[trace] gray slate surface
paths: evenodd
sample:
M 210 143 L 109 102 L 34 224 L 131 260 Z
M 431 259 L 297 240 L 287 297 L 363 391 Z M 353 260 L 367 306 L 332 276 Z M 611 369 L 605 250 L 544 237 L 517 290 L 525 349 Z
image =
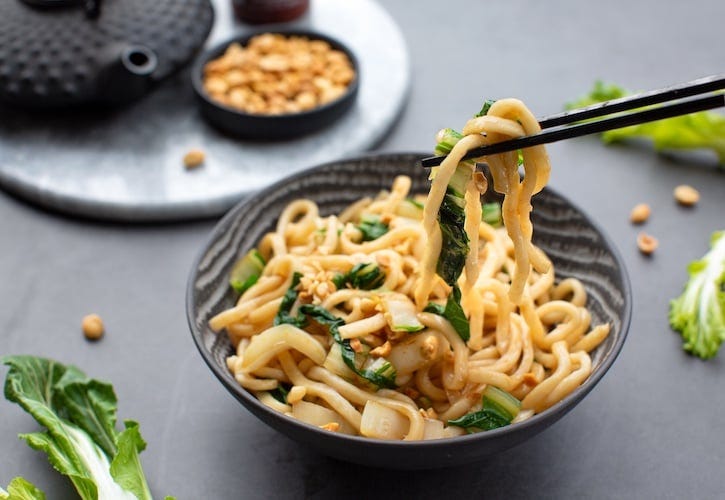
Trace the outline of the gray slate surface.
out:
M 617 243 L 631 274 L 635 301 L 631 332 L 620 357 L 600 384 L 574 411 L 534 439 L 491 460 L 451 470 L 404 473 L 360 468 L 313 454 L 261 424 L 228 395 L 203 364 L 188 334 L 184 311 L 184 289 L 191 262 L 214 222 L 136 226 L 91 223 L 46 213 L 4 194 L 0 198 L 0 353 L 39 353 L 78 364 L 91 375 L 113 381 L 120 400 L 120 418 L 137 418 L 150 445 L 141 457 L 155 495 L 174 494 L 181 498 L 591 498 L 722 498 L 725 490 L 725 355 L 705 363 L 682 354 L 679 338 L 667 325 L 668 301 L 681 292 L 687 262 L 704 254 L 711 231 L 725 228 L 725 175 L 708 155 L 670 157 L 654 154 L 647 145 L 605 147 L 592 137 L 554 145 L 549 150 L 553 164 L 552 186 L 586 210 Z M 605 78 L 635 89 L 647 89 L 723 71 L 722 23 L 725 6 L 721 1 L 562 2 L 490 1 L 409 2 L 390 0 L 384 4 L 401 27 L 409 45 L 413 69 L 412 97 L 401 119 L 381 148 L 388 151 L 429 149 L 438 127 L 462 125 L 485 97 L 520 96 L 539 116 L 557 112 L 564 102 L 588 90 L 595 78 Z M 35 429 L 35 423 L 17 407 L 0 400 L 0 485 L 20 474 L 32 480 L 57 499 L 76 498 L 67 481 L 53 474 L 44 458 L 16 439 L 17 433 Z M 638 229 L 628 223 L 629 209 L 643 200 L 653 205 L 653 216 L 645 229 L 660 239 L 660 248 L 652 258 L 641 257 L 634 244 Z M 79 333 L 80 317 L 93 310 L 104 317 L 109 331 L 104 341 L 89 345 Z M 671 190 L 683 181 L 700 189 L 703 199 L 695 209 L 681 209 L 672 200 Z

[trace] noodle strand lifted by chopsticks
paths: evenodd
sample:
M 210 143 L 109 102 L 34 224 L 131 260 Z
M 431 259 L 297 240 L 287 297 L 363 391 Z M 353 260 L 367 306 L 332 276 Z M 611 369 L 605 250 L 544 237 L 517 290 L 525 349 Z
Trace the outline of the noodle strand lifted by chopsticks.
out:
M 423 224 L 429 239 L 428 252 L 424 259 L 415 300 L 419 306 L 426 304 L 440 251 L 441 237 L 436 218 L 449 182 L 464 155 L 471 149 L 539 132 L 541 128 L 532 113 L 518 99 L 504 99 L 494 102 L 486 115 L 470 119 L 463 129 L 464 138 L 457 143 L 441 164 L 434 178 L 425 206 Z M 549 179 L 550 171 L 548 156 L 543 146 L 536 146 L 522 150 L 525 177 L 522 181 L 519 174 L 518 155 L 516 151 L 487 156 L 494 182 L 494 189 L 505 195 L 502 210 L 504 224 L 514 245 L 514 260 L 516 264 L 509 293 L 512 301 L 516 304 L 520 302 L 525 284 L 532 266 L 539 272 L 545 272 L 549 266 L 547 260 L 531 243 L 533 229 L 529 216 L 531 209 L 531 197 L 545 186 Z M 471 262 L 467 262 L 466 275 L 474 273 Z M 477 235 L 468 235 L 472 242 L 477 242 Z M 467 207 L 472 203 L 467 196 Z

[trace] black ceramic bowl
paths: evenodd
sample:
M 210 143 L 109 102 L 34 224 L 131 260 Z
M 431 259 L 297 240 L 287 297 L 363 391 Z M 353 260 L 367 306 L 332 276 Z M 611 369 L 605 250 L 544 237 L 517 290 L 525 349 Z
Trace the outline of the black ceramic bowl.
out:
M 293 138 L 317 131 L 331 124 L 342 116 L 353 106 L 358 92 L 360 79 L 360 66 L 353 52 L 341 42 L 324 34 L 310 31 L 268 28 L 267 30 L 251 33 L 225 41 L 206 52 L 195 62 L 191 74 L 192 82 L 200 107 L 202 116 L 210 123 L 222 131 L 241 138 L 264 140 L 280 140 Z M 332 48 L 344 52 L 348 57 L 355 72 L 355 77 L 349 84 L 344 94 L 337 99 L 307 111 L 277 115 L 253 114 L 243 112 L 215 101 L 206 92 L 203 87 L 203 70 L 206 63 L 221 56 L 230 44 L 237 42 L 245 47 L 251 38 L 262 33 L 273 33 L 287 36 L 301 36 L 314 40 L 321 40 L 329 43 Z
M 396 175 L 405 174 L 413 178 L 413 191 L 425 193 L 428 188 L 427 173 L 414 162 L 423 155 L 401 153 L 374 155 L 328 163 L 285 179 L 239 203 L 216 226 L 193 266 L 187 289 L 187 315 L 193 338 L 204 360 L 228 391 L 262 421 L 290 437 L 323 453 L 345 460 L 376 467 L 418 469 L 457 465 L 488 456 L 525 441 L 552 424 L 577 405 L 595 386 L 611 366 L 621 349 L 629 326 L 632 299 L 629 281 L 621 258 L 603 232 L 565 198 L 548 188 L 534 197 L 533 206 L 534 240 L 549 256 L 555 264 L 558 279 L 574 277 L 582 281 L 588 292 L 588 308 L 592 316 L 592 323 L 610 322 L 612 327 L 608 338 L 592 352 L 593 371 L 585 383 L 557 404 L 521 423 L 486 432 L 439 440 L 408 442 L 377 440 L 328 432 L 269 409 L 239 385 L 226 367 L 225 358 L 234 351 L 225 333 L 215 334 L 208 326 L 208 320 L 217 313 L 232 306 L 236 300 L 228 284 L 228 274 L 234 262 L 256 244 L 263 235 L 275 227 L 277 217 L 290 201 L 304 197 L 315 200 L 322 215 L 336 213 L 363 196 L 372 196 L 391 185 Z

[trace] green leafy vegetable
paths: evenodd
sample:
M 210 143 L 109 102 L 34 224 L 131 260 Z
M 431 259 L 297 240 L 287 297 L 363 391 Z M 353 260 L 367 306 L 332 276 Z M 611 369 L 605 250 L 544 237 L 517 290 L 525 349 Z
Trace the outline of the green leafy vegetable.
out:
M 725 339 L 725 231 L 716 231 L 711 238 L 711 249 L 702 259 L 691 262 L 688 267 L 689 278 L 681 295 L 670 303 L 669 319 L 671 327 L 682 334 L 685 350 L 703 359 L 709 359 L 716 355 L 721 344 Z
M 470 325 L 467 319 L 460 303 L 461 297 L 461 292 L 457 285 L 454 285 L 451 292 L 446 302 L 445 306 L 431 302 L 425 307 L 424 311 L 439 315 L 445 318 L 452 326 L 464 341 L 468 341 L 470 337 Z
M 482 395 L 484 408 L 492 409 L 510 421 L 516 417 L 520 411 L 521 403 L 517 398 L 505 391 L 492 385 L 488 385 Z
M 509 425 L 518 414 L 520 409 L 520 402 L 510 394 L 496 387 L 489 385 L 484 392 L 482 398 L 483 405 L 481 410 L 469 413 L 457 419 L 448 421 L 448 425 L 458 426 L 465 429 L 470 433 L 490 430 Z
M 310 320 L 315 321 L 319 326 L 326 328 L 340 348 L 343 360 L 348 367 L 359 376 L 378 387 L 395 388 L 396 371 L 392 364 L 381 358 L 373 360 L 368 357 L 366 353 L 357 353 L 352 349 L 349 339 L 342 339 L 338 328 L 345 324 L 344 320 L 335 316 L 320 306 L 309 304 L 303 304 L 299 309 L 299 313 L 295 316 L 291 315 L 291 310 L 297 298 L 298 293 L 296 289 L 302 274 L 296 272 L 293 276 L 292 283 L 284 297 L 274 321 L 274 325 L 285 324 L 291 324 L 300 328 L 307 326 Z M 282 396 L 286 401 L 286 395 L 279 394 L 273 397 Z
M 700 148 L 711 149 L 716 153 L 721 167 L 725 167 L 725 115 L 709 111 L 690 114 L 604 132 L 601 137 L 605 143 L 615 142 L 634 137 L 645 137 L 651 139 L 656 150 L 671 149 L 691 149 Z M 630 93 L 619 86 L 596 81 L 590 94 L 566 105 L 569 110 L 625 96 Z
M 469 251 L 469 240 L 464 228 L 465 220 L 465 196 L 466 186 L 472 177 L 475 166 L 472 161 L 464 161 L 459 163 L 448 185 L 437 216 L 442 238 L 441 251 L 436 266 L 436 272 L 449 285 L 453 288 L 442 314 L 452 325 L 465 342 L 470 338 L 470 327 L 460 302 L 461 295 L 456 283 L 465 265 L 466 257 Z M 455 145 L 463 136 L 452 129 L 444 129 L 438 133 L 435 153 L 441 155 L 448 154 Z M 485 204 L 482 209 L 482 216 L 495 223 L 500 217 L 500 206 L 496 204 Z M 486 101 L 477 116 L 484 116 L 495 101 Z M 494 205 L 498 206 L 498 218 L 496 218 Z
M 442 236 L 441 250 L 436 267 L 436 271 L 448 285 L 455 284 L 463 269 L 469 249 L 468 238 L 464 228 L 465 219 L 464 210 L 464 198 L 454 193 L 449 184 L 449 188 L 441 204 L 438 214 L 438 221 Z
M 264 259 L 257 249 L 251 249 L 245 256 L 235 263 L 230 273 L 230 285 L 237 293 L 242 294 L 249 288 L 256 283 L 264 269 L 265 265 Z
M 495 102 L 495 100 L 486 100 L 482 106 L 481 110 L 473 117 L 478 117 L 487 115 L 487 114 L 491 107 Z
M 289 392 L 290 386 L 286 384 L 280 383 L 277 387 L 269 392 L 272 397 L 281 403 L 286 404 L 287 402 L 287 397 Z
M 437 155 L 448 155 L 456 144 L 463 138 L 462 134 L 451 128 L 444 128 L 437 133 L 436 140 L 437 143 L 434 152 Z
M 7 492 L 0 487 L 0 499 L 15 500 L 45 500 L 46 498 L 45 493 L 25 479 L 20 477 L 15 477 L 10 483 Z
M 452 291 L 447 300 L 443 316 L 448 320 L 459 335 L 464 341 L 468 341 L 470 337 L 470 326 L 460 303 L 461 299 L 461 292 L 457 285 L 453 285 Z
M 483 409 L 462 416 L 457 419 L 448 421 L 448 425 L 465 428 L 469 433 L 491 430 L 511 424 L 503 417 L 494 411 L 487 409 Z
M 111 384 L 89 378 L 76 367 L 64 365 L 52 360 L 30 356 L 6 356 L 1 361 L 10 367 L 5 382 L 5 396 L 9 401 L 17 403 L 45 428 L 45 432 L 37 432 L 19 435 L 34 449 L 44 451 L 55 469 L 68 476 L 82 499 L 130 499 L 147 500 L 152 498 L 138 456 L 146 446 L 136 422 L 127 419 L 124 431 L 116 431 L 117 400 Z M 31 484 L 21 479 L 15 479 L 10 486 L 11 498 L 44 498 Z
M 294 271 L 291 284 L 282 299 L 277 315 L 276 315 L 273 323 L 275 326 L 281 324 L 291 324 L 300 328 L 304 326 L 306 322 L 306 318 L 300 315 L 294 316 L 291 315 L 291 311 L 298 297 L 298 292 L 297 288 L 300 282 L 302 274 Z
M 415 200 L 415 199 L 409 197 L 404 200 L 414 206 L 420 210 L 423 210 L 424 208 L 424 204 Z
M 440 304 L 432 302 L 429 302 L 425 308 L 424 307 L 424 312 L 427 312 L 439 315 L 440 316 L 444 316 L 445 309 L 445 305 Z
M 424 329 L 425 327 L 418 318 L 415 304 L 406 297 L 399 294 L 384 294 L 381 298 L 381 305 L 387 322 L 390 329 L 394 332 L 402 332 L 413 333 Z
M 381 287 L 385 281 L 385 274 L 375 263 L 361 263 L 355 265 L 347 274 L 337 274 L 332 280 L 338 290 L 342 289 L 349 285 L 352 288 L 364 290 L 371 290 Z
M 618 85 L 597 80 L 594 85 L 590 93 L 572 102 L 566 104 L 566 109 L 574 109 L 584 107 L 603 102 L 624 97 L 629 94 L 626 90 Z
M 372 241 L 382 236 L 387 233 L 389 228 L 387 224 L 381 222 L 380 217 L 376 215 L 364 214 L 361 218 L 360 223 L 356 226 L 358 230 L 360 230 L 362 234 L 362 241 Z
M 300 307 L 300 312 L 319 325 L 328 329 L 329 333 L 340 347 L 344 363 L 358 375 L 380 388 L 395 388 L 396 371 L 392 364 L 382 358 L 371 359 L 366 353 L 357 353 L 352 349 L 349 339 L 342 339 L 338 328 L 345 324 L 344 320 L 335 316 L 320 306 L 305 304 Z
M 482 220 L 493 227 L 501 227 L 503 223 L 501 205 L 496 202 L 482 204 Z
M 411 198 L 407 198 L 401 202 L 396 209 L 396 214 L 402 217 L 417 220 L 421 220 L 423 216 L 423 211 L 424 207 L 422 203 L 420 203 L 415 200 Z

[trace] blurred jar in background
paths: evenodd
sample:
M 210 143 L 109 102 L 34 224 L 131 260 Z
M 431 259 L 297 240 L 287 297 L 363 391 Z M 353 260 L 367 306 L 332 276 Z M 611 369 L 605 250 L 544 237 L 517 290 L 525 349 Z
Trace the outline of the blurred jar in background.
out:
M 232 0 L 233 9 L 237 18 L 245 23 L 255 24 L 274 23 L 291 21 L 299 17 L 309 9 L 309 0 Z

